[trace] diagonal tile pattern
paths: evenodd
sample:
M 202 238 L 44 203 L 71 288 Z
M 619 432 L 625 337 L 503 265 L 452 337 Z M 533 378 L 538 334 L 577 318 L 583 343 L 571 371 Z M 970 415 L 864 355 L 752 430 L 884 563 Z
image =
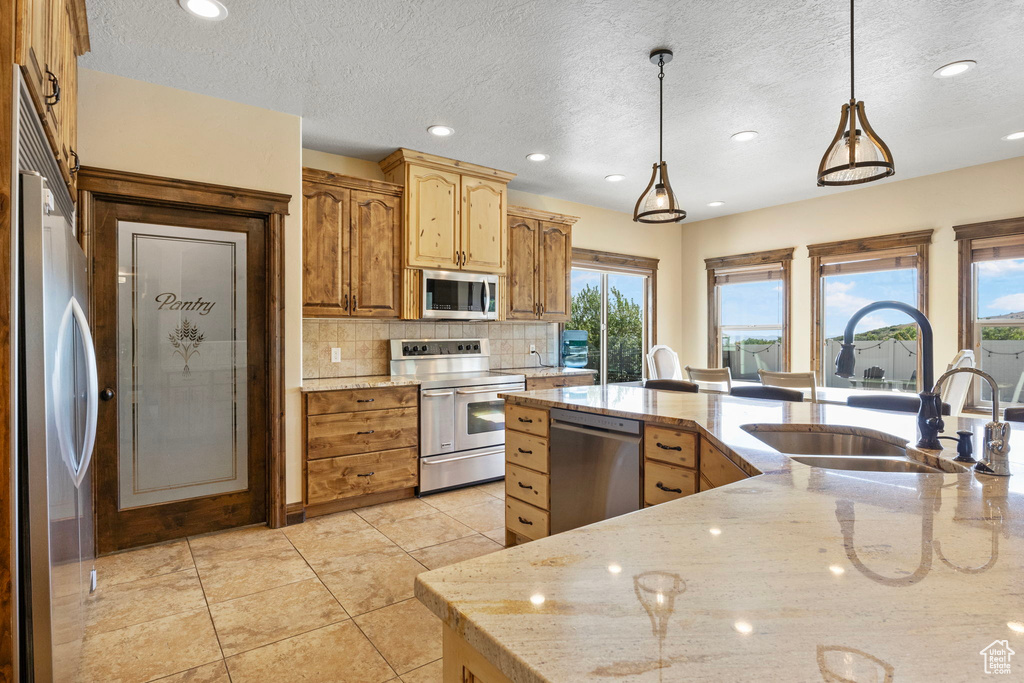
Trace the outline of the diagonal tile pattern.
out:
M 198 536 L 97 559 L 99 588 L 92 601 L 83 652 L 84 680 L 135 683 L 160 680 L 166 683 L 377 682 L 441 683 L 441 623 L 413 597 L 413 583 L 417 573 L 499 550 L 504 544 L 503 511 L 504 482 L 495 483 L 324 516 L 281 530 L 251 527 Z

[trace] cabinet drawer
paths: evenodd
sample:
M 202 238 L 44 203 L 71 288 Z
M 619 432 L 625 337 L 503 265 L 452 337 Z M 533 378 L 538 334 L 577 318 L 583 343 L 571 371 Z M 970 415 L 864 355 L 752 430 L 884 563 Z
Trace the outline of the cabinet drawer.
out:
M 511 404 L 506 404 L 506 429 L 513 430 L 543 437 L 548 437 L 548 411 L 540 409 Z
M 320 392 L 307 394 L 307 411 L 308 415 L 393 409 L 398 408 L 416 408 L 418 389 L 414 386 L 406 387 L 390 387 Z
M 574 374 L 562 376 L 527 378 L 526 383 L 526 390 L 529 391 L 578 386 L 590 386 L 594 383 L 592 374 Z
M 548 443 L 546 439 L 531 435 L 506 430 L 506 462 L 529 468 L 536 471 L 545 473 L 549 472 L 548 449 Z
M 418 453 L 416 448 L 401 449 L 316 460 L 307 463 L 307 503 L 313 505 L 363 495 L 413 487 L 418 484 Z
M 516 465 L 508 464 L 506 468 L 505 486 L 507 495 L 529 503 L 544 510 L 549 510 L 549 476 Z
M 388 449 L 404 448 L 417 446 L 418 418 L 415 407 L 387 410 L 382 410 L 310 416 L 307 420 L 307 459 L 314 459 L 371 452 Z
M 645 425 L 645 454 L 646 458 L 684 467 L 697 468 L 697 434 L 655 425 Z
M 549 534 L 549 513 L 523 502 L 515 498 L 507 497 L 505 501 L 506 513 L 506 528 L 520 535 L 534 540 L 545 537 Z
M 655 505 L 689 495 L 697 492 L 697 475 L 696 471 L 671 466 L 648 460 L 645 464 L 644 482 L 645 500 L 648 504 Z
M 700 466 L 700 473 L 714 487 L 723 486 L 747 478 L 747 474 L 727 458 L 721 451 L 706 440 L 702 440 Z

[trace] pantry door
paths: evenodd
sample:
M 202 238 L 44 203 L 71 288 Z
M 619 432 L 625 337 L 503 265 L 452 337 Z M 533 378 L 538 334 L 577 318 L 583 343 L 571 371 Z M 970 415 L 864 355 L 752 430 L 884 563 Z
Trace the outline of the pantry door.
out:
M 101 396 L 96 456 L 96 538 L 100 553 L 216 530 L 268 521 L 268 482 L 272 411 L 268 411 L 268 370 L 267 221 L 263 218 L 184 208 L 154 206 L 97 198 L 92 204 L 94 325 Z

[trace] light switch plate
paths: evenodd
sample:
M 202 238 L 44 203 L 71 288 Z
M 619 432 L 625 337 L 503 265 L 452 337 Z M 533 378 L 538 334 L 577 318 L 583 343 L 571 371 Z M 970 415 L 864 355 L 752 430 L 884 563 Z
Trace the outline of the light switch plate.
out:
M 342 360 L 340 347 L 332 347 L 331 352 L 331 363 L 340 363 Z

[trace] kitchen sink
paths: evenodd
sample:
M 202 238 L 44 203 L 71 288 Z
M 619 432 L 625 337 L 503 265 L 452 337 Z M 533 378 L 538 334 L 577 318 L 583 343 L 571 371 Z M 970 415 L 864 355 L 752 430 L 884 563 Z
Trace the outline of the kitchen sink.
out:
M 777 450 L 788 455 L 813 455 L 858 457 L 865 456 L 883 456 L 893 458 L 906 458 L 906 452 L 904 448 L 890 442 L 867 436 L 828 432 L 776 431 L 764 429 L 762 425 L 748 425 L 743 428 L 756 438 Z
M 897 458 L 866 456 L 826 456 L 811 455 L 807 456 L 791 456 L 793 460 L 810 466 L 831 469 L 878 472 L 943 473 L 943 471 L 906 458 Z

